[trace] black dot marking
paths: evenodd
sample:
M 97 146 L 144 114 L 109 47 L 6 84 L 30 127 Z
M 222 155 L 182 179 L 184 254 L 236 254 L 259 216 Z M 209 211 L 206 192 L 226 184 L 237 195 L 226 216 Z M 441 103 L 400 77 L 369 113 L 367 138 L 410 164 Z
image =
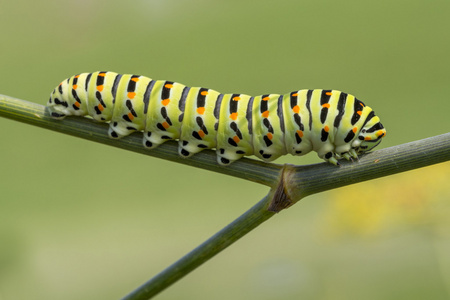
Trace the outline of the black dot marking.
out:
M 168 139 L 166 140 L 173 139 L 169 136 L 163 135 L 165 136 L 161 136 L 161 139 Z
M 271 157 L 273 155 L 269 154 L 265 154 L 263 150 L 260 150 L 259 152 L 263 158 L 267 159 Z
M 193 137 L 199 140 L 202 140 L 202 138 L 197 131 L 193 131 L 192 134 Z
M 245 154 L 245 151 L 239 150 L 238 151 L 237 149 L 236 154 Z
M 300 144 L 302 141 L 302 139 L 296 131 L 295 136 L 297 144 Z
M 327 152 L 329 153 L 326 153 L 324 157 L 327 159 L 331 159 L 329 158 L 333 157 L 333 153 L 331 152 Z
M 153 143 L 147 140 L 145 143 L 145 146 L 150 148 L 151 147 L 153 146 Z
M 230 162 L 231 161 L 225 158 L 221 157 L 221 163 L 224 164 L 229 164 Z
M 329 134 L 326 130 L 325 132 L 325 129 L 322 129 L 321 134 L 321 141 L 323 142 L 327 141 Z
M 208 146 L 203 144 L 198 144 L 197 147 L 200 148 L 204 149 L 208 148 Z
M 147 136 L 150 137 L 151 137 L 152 133 L 153 132 L 147 132 Z
M 157 128 L 161 130 L 162 131 L 166 131 L 166 127 L 165 129 L 164 127 L 161 123 L 157 123 Z
M 183 147 L 184 146 L 188 145 L 188 141 L 184 140 L 182 143 Z
M 113 125 L 115 127 L 119 124 L 116 122 L 114 122 Z
M 301 151 L 295 151 L 296 154 L 301 154 L 303 152 Z
M 360 140 L 364 140 L 364 136 L 358 136 L 359 141 Z
M 126 114 L 122 116 L 123 119 L 128 122 L 132 122 L 132 121 L 127 114 Z
M 55 104 L 61 105 L 65 107 L 68 107 L 68 103 L 64 101 L 60 101 L 58 98 L 55 98 Z
M 66 115 L 62 114 L 56 112 L 52 112 L 51 115 L 51 116 L 56 118 L 60 118 L 65 116 Z
M 231 138 L 229 138 L 228 141 L 229 144 L 235 147 L 237 147 L 238 146 L 236 142 Z
M 186 157 L 188 157 L 190 154 L 187 150 L 183 149 L 182 148 L 180 153 L 182 153 L 180 154 Z
M 270 147 L 273 143 L 269 138 L 267 135 L 263 137 L 263 139 L 267 147 Z
M 113 130 L 110 134 L 110 136 L 114 138 L 118 138 L 118 134 L 114 131 Z
M 355 136 L 355 132 L 354 134 L 353 130 L 350 130 L 347 135 L 345 139 L 344 140 L 345 143 L 350 143 L 348 142 L 352 141 Z
M 219 152 L 220 150 L 220 154 L 224 154 L 225 153 L 225 149 L 224 148 L 220 148 Z

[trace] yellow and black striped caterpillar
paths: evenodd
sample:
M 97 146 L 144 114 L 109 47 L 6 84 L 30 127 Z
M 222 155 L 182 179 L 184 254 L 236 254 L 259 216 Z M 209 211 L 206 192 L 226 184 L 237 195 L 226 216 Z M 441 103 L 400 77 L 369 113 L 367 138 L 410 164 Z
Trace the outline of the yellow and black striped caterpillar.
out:
M 88 115 L 98 121 L 110 123 L 109 134 L 110 138 L 120 138 L 136 131 L 143 131 L 143 145 L 148 148 L 154 148 L 168 140 L 178 140 L 180 156 L 188 157 L 205 149 L 216 148 L 218 163 L 224 165 L 230 164 L 244 156 L 254 155 L 265 161 L 271 161 L 284 154 L 303 155 L 311 151 L 316 151 L 319 157 L 338 166 L 338 159 L 342 157 L 349 160 L 376 147 L 387 133 L 373 110 L 351 95 L 336 90 L 308 89 L 295 91 L 284 95 L 268 94 L 253 97 L 243 94 L 222 94 L 212 89 L 186 86 L 172 81 L 156 80 L 137 75 L 122 75 L 112 72 L 95 72 L 76 75 L 65 80 L 52 92 L 47 105 L 52 118 L 61 119 L 69 115 L 83 116 Z

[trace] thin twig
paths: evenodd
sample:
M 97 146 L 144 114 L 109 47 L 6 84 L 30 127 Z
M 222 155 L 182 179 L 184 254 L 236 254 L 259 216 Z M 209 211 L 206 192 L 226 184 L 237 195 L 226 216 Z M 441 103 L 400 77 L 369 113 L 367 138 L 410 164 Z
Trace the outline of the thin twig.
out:
M 142 142 L 142 133 L 135 133 L 119 140 L 115 140 L 108 137 L 107 132 L 108 125 L 104 123 L 100 123 L 88 118 L 72 117 L 68 117 L 62 121 L 58 121 L 51 118 L 47 112 L 45 106 L 3 95 L 0 94 L 0 116 L 25 123 L 92 141 L 150 156 L 156 157 L 191 166 L 204 169 L 263 184 L 269 186 L 275 182 L 283 165 L 273 164 L 268 164 L 258 160 L 244 158 L 226 167 L 217 164 L 215 151 L 209 150 L 205 150 L 191 158 L 187 159 L 180 157 L 178 153 L 178 143 L 174 141 L 169 141 L 154 149 L 150 150 L 143 147 Z

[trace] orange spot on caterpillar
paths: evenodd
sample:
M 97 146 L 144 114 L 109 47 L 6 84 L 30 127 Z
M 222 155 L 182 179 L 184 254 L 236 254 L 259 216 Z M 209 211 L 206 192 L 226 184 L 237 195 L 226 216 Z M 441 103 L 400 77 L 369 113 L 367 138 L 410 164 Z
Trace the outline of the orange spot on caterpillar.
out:
M 202 90 L 201 95 L 204 96 L 208 95 L 208 92 L 207 91 L 203 91 Z
M 303 137 L 303 131 L 299 130 L 296 131 L 296 132 L 300 138 Z
M 167 106 L 169 104 L 170 100 L 170 99 L 167 98 L 167 99 L 162 100 L 161 102 L 163 106 Z
M 238 97 L 240 96 L 236 96 L 232 98 L 232 100 L 237 101 L 238 101 L 242 98 Z
M 297 97 L 298 95 L 298 93 L 295 93 L 290 96 Z
M 79 108 L 81 105 L 79 102 L 75 102 L 74 105 Z
M 134 98 L 136 95 L 136 93 L 134 92 L 129 92 L 128 95 L 129 100 L 130 99 L 134 99 Z
M 262 117 L 267 118 L 269 117 L 269 111 L 266 111 L 262 113 Z
M 383 130 L 379 130 L 376 134 L 378 136 L 384 135 L 387 133 Z
M 356 113 L 361 116 L 362 115 L 362 111 L 357 111 Z
M 293 112 L 295 113 L 299 113 L 300 111 L 300 107 L 297 105 L 293 107 Z
M 327 92 L 325 93 L 327 96 L 331 96 L 333 94 L 331 92 Z
M 78 74 L 79 75 L 75 75 L 74 78 L 79 78 L 80 75 Z
M 138 82 L 139 80 L 139 78 L 135 77 L 134 77 L 130 79 L 132 80 L 130 81 Z
M 101 104 L 100 104 L 97 106 L 100 111 L 103 111 L 104 109 L 103 105 Z
M 164 87 L 169 89 L 172 88 L 173 88 L 173 84 L 165 84 Z
M 78 86 L 75 84 L 73 85 L 73 89 L 77 89 Z
M 238 136 L 234 136 L 233 139 L 236 143 L 239 143 L 240 142 L 240 138 Z
M 367 136 L 367 138 L 366 136 L 364 140 L 368 141 L 371 140 L 371 137 Z
M 102 91 L 104 87 L 103 85 L 98 85 L 97 88 L 98 91 L 102 92 Z
M 358 129 L 359 128 L 355 127 L 351 130 L 355 133 L 356 133 Z
M 329 126 L 325 126 L 324 129 L 325 132 L 329 132 Z
M 266 136 L 270 139 L 268 140 L 271 140 L 273 139 L 273 137 L 272 133 L 269 132 L 269 134 L 268 132 Z
M 163 122 L 162 125 L 165 129 L 169 128 L 170 126 L 167 122 Z
M 198 114 L 203 115 L 205 111 L 205 107 L 199 107 L 198 109 L 197 107 L 197 112 Z
M 232 113 L 230 116 L 230 117 L 232 120 L 236 120 L 238 115 L 238 113 Z
M 261 99 L 264 101 L 267 101 L 271 98 L 267 96 Z
M 205 134 L 203 130 L 199 130 L 198 133 L 201 138 L 202 138 L 206 135 Z
M 325 108 L 330 108 L 330 104 L 328 103 L 326 103 L 321 106 Z
M 135 118 L 134 117 L 132 113 L 130 113 L 132 112 L 128 113 L 128 116 L 131 121 Z
M 98 75 L 98 76 L 103 77 L 107 74 L 104 72 L 100 72 Z

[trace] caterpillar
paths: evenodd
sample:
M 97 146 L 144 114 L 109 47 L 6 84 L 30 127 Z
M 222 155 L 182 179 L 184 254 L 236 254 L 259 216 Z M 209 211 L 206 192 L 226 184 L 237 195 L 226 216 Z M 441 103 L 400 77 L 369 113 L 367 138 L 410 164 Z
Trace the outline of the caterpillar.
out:
M 99 122 L 109 122 L 109 137 L 116 139 L 126 136 L 136 131 L 143 131 L 143 145 L 147 148 L 152 149 L 169 140 L 178 140 L 179 154 L 183 157 L 188 157 L 205 149 L 216 149 L 218 164 L 227 165 L 245 156 L 253 155 L 265 161 L 271 161 L 285 154 L 302 155 L 314 150 L 319 157 L 332 164 L 339 165 L 338 159 L 343 158 L 352 160 L 377 146 L 385 135 L 386 131 L 374 111 L 352 95 L 335 90 L 305 89 L 282 95 L 276 94 L 266 94 L 255 97 L 237 93 L 231 94 L 223 94 L 211 89 L 198 87 L 189 87 L 173 81 L 155 80 L 143 76 L 102 71 L 75 75 L 61 82 L 51 93 L 47 108 L 51 116 L 56 119 L 62 119 L 67 116 L 89 116 Z

